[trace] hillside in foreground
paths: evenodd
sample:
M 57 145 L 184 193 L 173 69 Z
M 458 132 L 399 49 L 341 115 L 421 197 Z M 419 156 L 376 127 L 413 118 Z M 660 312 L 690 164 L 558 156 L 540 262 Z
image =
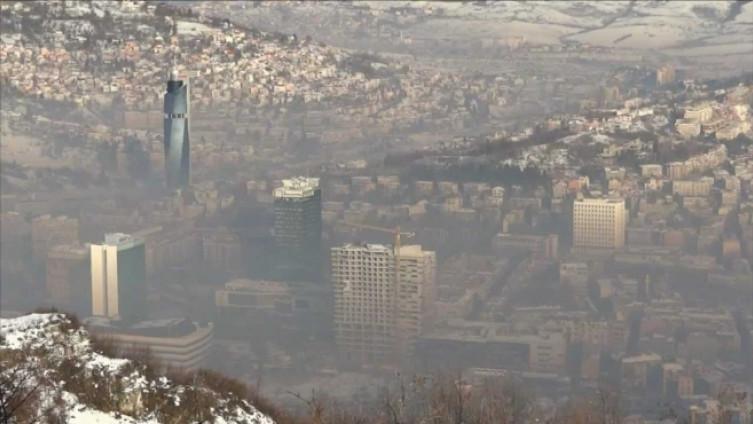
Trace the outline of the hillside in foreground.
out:
M 243 386 L 214 373 L 201 371 L 189 378 L 176 373 L 170 378 L 158 375 L 151 366 L 136 360 L 116 359 L 107 355 L 107 344 L 92 340 L 86 330 L 78 324 L 75 318 L 56 313 L 45 313 L 0 320 L 0 423 L 133 424 L 137 423 L 154 424 L 162 423 L 273 424 L 273 420 L 252 405 Z

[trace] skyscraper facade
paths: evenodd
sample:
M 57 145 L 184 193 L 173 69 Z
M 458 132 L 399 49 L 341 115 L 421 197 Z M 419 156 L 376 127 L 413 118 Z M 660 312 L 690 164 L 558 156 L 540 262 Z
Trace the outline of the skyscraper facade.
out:
M 395 358 L 395 311 L 396 288 L 394 284 L 395 268 L 394 251 L 388 246 L 376 244 L 357 245 L 347 244 L 331 248 L 331 276 L 335 299 L 334 323 L 336 344 L 345 361 L 361 364 L 392 362 Z
M 434 317 L 434 304 L 436 297 L 436 256 L 435 252 L 423 250 L 420 245 L 407 245 L 401 247 L 397 260 L 398 265 L 396 279 L 396 331 L 397 347 L 399 358 L 408 358 L 413 355 L 416 342 L 422 331 L 431 324 Z
M 321 268 L 321 233 L 322 229 L 321 192 L 318 178 L 299 177 L 282 181 L 283 186 L 274 190 L 274 231 L 275 253 L 275 273 L 278 278 L 286 280 L 299 281 L 320 280 Z
M 573 213 L 573 243 L 576 248 L 618 249 L 624 247 L 625 242 L 626 218 L 625 201 L 621 199 L 579 199 L 574 202 Z
M 395 363 L 400 359 L 408 358 L 413 354 L 418 337 L 430 321 L 435 293 L 435 278 L 436 260 L 434 252 L 426 251 L 417 245 L 401 246 L 397 260 L 392 247 L 376 244 L 355 245 L 347 244 L 331 249 L 331 275 L 335 300 L 334 322 L 336 343 L 345 360 L 358 364 L 386 364 Z
M 179 79 L 177 71 L 173 70 L 167 83 L 167 87 L 164 97 L 164 137 L 166 180 L 168 188 L 173 189 L 184 187 L 189 184 L 190 170 L 189 118 L 190 106 L 190 94 L 188 81 Z
M 144 319 L 146 312 L 146 274 L 145 249 L 143 241 L 130 235 L 119 233 L 106 234 L 104 245 L 90 245 L 90 259 L 92 307 L 92 315 L 130 322 Z

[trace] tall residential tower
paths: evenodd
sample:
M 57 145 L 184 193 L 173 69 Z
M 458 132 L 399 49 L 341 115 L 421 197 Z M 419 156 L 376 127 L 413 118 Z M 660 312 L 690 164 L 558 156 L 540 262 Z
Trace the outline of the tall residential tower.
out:
M 434 252 L 424 250 L 418 245 L 402 246 L 397 253 L 391 246 L 375 244 L 356 245 L 348 244 L 331 248 L 331 275 L 335 301 L 334 323 L 336 344 L 345 361 L 361 365 L 372 364 L 395 364 L 401 359 L 410 358 L 414 351 L 417 339 L 431 321 L 435 289 L 436 256 Z
M 275 252 L 275 270 L 278 278 L 295 281 L 319 281 L 321 271 L 321 233 L 322 229 L 321 194 L 318 178 L 299 177 L 282 181 L 283 186 L 274 190 L 274 230 Z
M 189 182 L 190 156 L 189 129 L 190 94 L 188 80 L 180 80 L 177 70 L 173 70 L 167 83 L 167 87 L 164 97 L 164 138 L 166 175 L 167 187 L 171 189 L 181 188 L 187 186 Z

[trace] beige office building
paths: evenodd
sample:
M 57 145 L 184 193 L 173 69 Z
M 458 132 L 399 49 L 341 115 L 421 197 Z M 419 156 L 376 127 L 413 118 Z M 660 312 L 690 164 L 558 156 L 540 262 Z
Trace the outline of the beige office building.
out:
M 132 321 L 143 319 L 146 313 L 146 270 L 144 242 L 140 239 L 121 233 L 107 233 L 103 245 L 90 244 L 90 262 L 92 315 L 117 320 Z
M 400 251 L 400 260 L 396 262 L 392 247 L 376 244 L 355 245 L 347 244 L 331 250 L 332 281 L 335 298 L 334 319 L 336 343 L 347 361 L 363 364 L 389 364 L 413 352 L 416 340 L 429 317 L 434 290 L 436 260 L 434 252 L 423 251 L 420 246 L 403 246 Z
M 625 204 L 624 199 L 579 199 L 574 202 L 573 213 L 573 243 L 576 248 L 618 249 L 624 247 L 625 242 L 626 218 Z

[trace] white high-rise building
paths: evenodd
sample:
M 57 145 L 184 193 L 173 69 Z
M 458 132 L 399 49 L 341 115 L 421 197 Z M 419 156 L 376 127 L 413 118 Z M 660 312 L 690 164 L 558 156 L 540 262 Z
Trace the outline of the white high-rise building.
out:
M 347 244 L 332 248 L 331 255 L 332 279 L 335 296 L 335 336 L 338 347 L 347 360 L 362 364 L 373 363 L 390 363 L 413 352 L 415 342 L 430 316 L 434 287 L 436 261 L 434 252 L 423 251 L 420 246 L 402 246 L 397 262 L 392 247 L 376 244 L 355 245 Z
M 92 301 L 92 315 L 106 317 L 110 319 L 132 321 L 145 319 L 146 310 L 146 270 L 144 241 L 126 234 L 118 233 L 112 233 L 105 236 L 105 242 L 100 245 L 91 244 L 90 249 L 90 261 Z
M 625 246 L 626 212 L 624 199 L 579 199 L 574 202 L 573 213 L 573 246 L 581 248 L 619 249 Z

